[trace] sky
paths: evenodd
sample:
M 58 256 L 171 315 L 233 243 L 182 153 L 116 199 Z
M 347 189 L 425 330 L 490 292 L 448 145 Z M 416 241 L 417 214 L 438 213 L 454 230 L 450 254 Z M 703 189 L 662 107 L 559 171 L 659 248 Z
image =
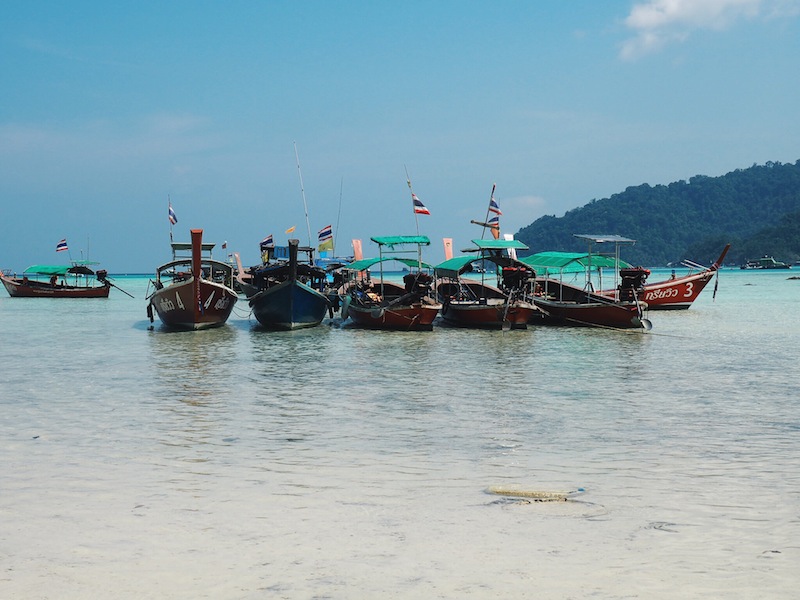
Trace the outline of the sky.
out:
M 561 0 L 473 2 L 469 0 L 329 1 L 184 0 L 131 2 L 4 0 L 0 12 L 0 267 L 20 272 L 30 264 L 64 262 L 55 245 L 66 238 L 72 259 L 95 259 L 112 273 L 148 273 L 170 258 L 168 204 L 179 218 L 172 232 L 176 241 L 188 241 L 190 228 L 204 229 L 204 241 L 216 243 L 215 258 L 237 250 L 246 266 L 259 262 L 258 244 L 268 233 L 284 244 L 291 226 L 302 245 L 316 245 L 318 230 L 333 224 L 337 255 L 351 255 L 351 239 L 362 239 L 366 256 L 378 254 L 371 236 L 421 233 L 433 241 L 424 258 L 434 263 L 444 260 L 442 237 L 451 237 L 458 252 L 482 233 L 470 220 L 485 220 L 493 184 L 503 233 L 514 233 L 543 215 L 562 216 L 566 211 L 645 183 L 655 186 L 700 175 L 714 176 L 763 163 L 800 160 L 800 0 Z M 415 217 L 406 177 L 431 214 Z

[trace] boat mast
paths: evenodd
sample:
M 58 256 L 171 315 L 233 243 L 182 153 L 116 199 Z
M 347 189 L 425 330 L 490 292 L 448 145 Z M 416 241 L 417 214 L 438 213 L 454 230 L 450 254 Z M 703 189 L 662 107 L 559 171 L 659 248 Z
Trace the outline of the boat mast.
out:
M 301 194 L 305 213 L 305 217 L 307 225 L 308 239 L 308 245 L 311 249 L 311 232 L 307 206 L 302 176 L 296 142 L 293 142 L 295 152 L 299 178 L 301 190 Z
M 414 215 L 415 219 L 416 231 L 417 236 L 419 236 L 419 226 L 418 215 L 414 201 L 414 194 L 412 185 L 406 164 L 404 166 L 407 182 L 412 198 L 412 211 Z M 417 248 L 418 248 L 417 254 L 418 262 L 418 270 L 421 270 L 421 245 L 418 244 Z
M 335 249 L 336 243 L 336 239 L 338 236 L 341 211 L 342 200 L 343 182 L 343 176 L 340 183 L 340 193 L 338 211 L 337 215 L 336 230 L 336 234 L 333 238 L 333 243 L 332 254 L 335 258 L 336 254 Z

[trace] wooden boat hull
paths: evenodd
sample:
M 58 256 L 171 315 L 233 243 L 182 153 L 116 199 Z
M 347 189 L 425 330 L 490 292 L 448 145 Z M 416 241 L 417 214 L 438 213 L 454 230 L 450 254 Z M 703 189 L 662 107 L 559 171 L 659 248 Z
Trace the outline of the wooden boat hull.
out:
M 644 291 L 639 299 L 645 302 L 650 310 L 684 310 L 689 308 L 717 272 L 730 248 L 730 243 L 723 249 L 718 259 L 709 268 L 703 268 L 699 271 L 684 276 L 672 278 L 664 281 L 644 284 Z M 608 297 L 616 297 L 616 290 L 606 290 L 601 293 Z M 691 266 L 700 266 L 691 262 Z
M 621 329 L 638 328 L 646 328 L 645 321 L 640 313 L 648 307 L 643 301 L 638 303 L 629 301 L 621 302 L 597 293 L 592 293 L 573 285 L 550 279 L 537 279 L 536 283 L 537 295 L 533 295 L 533 302 L 541 312 L 538 323 L 605 327 Z
M 688 309 L 715 274 L 714 270 L 705 271 L 666 281 L 648 284 L 644 285 L 644 293 L 642 298 L 651 310 L 673 310 Z
M 346 301 L 346 315 L 358 326 L 372 329 L 389 330 L 420 331 L 432 331 L 434 321 L 439 314 L 440 304 L 425 304 L 421 303 L 409 305 L 385 306 L 363 306 L 350 302 L 348 297 Z
M 460 327 L 492 329 L 501 329 L 505 323 L 513 329 L 526 329 L 528 323 L 537 312 L 536 307 L 528 302 L 513 302 L 507 308 L 505 299 L 486 299 L 473 301 L 452 301 L 444 303 L 441 311 L 444 321 L 448 324 Z
M 110 289 L 110 285 L 91 286 L 53 285 L 48 282 L 30 280 L 26 283 L 23 278 L 3 276 L 1 278 L 4 286 L 11 297 L 34 298 L 108 298 Z
M 608 327 L 621 329 L 636 328 L 643 328 L 642 323 L 637 306 L 632 303 L 588 303 L 562 302 L 541 298 L 535 298 L 534 303 L 544 315 L 540 322 L 570 325 Z
M 328 310 L 329 302 L 326 296 L 297 280 L 288 280 L 258 292 L 248 299 L 254 315 L 262 326 L 269 329 L 286 330 L 291 330 L 316 326 L 320 324 Z
M 226 286 L 213 282 L 191 277 L 183 281 L 171 284 L 158 290 L 151 296 L 148 311 L 155 310 L 163 324 L 169 328 L 195 330 L 217 327 L 223 325 L 229 317 L 238 298 L 234 291 Z

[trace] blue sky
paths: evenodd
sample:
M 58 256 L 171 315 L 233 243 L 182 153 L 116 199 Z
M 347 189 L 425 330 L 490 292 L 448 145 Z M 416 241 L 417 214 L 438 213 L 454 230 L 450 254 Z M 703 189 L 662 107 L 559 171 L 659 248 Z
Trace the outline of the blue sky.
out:
M 270 232 L 282 243 L 290 225 L 303 244 L 309 241 L 294 149 L 299 155 L 312 237 L 326 224 L 333 224 L 338 254 L 350 253 L 350 239 L 364 239 L 365 255 L 374 253 L 369 236 L 416 233 L 405 169 L 432 216 L 419 216 L 420 233 L 432 237 L 429 261 L 443 260 L 441 237 L 452 237 L 458 250 L 481 233 L 469 220 L 484 219 L 493 182 L 503 231 L 512 233 L 545 214 L 563 215 L 566 211 L 642 183 L 664 184 L 699 174 L 713 176 L 769 161 L 792 162 L 800 159 L 800 78 L 800 0 L 496 1 L 315 2 L 191 1 L 109 3 L 74 0 L 61 2 L 5 0 L 0 11 L 0 267 L 20 271 L 30 264 L 59 262 L 55 243 L 66 237 L 74 259 L 85 249 L 112 272 L 150 272 L 169 257 L 168 197 L 178 216 L 174 238 L 188 241 L 188 228 L 204 228 L 206 240 L 239 251 L 247 265 L 258 261 L 258 242 Z

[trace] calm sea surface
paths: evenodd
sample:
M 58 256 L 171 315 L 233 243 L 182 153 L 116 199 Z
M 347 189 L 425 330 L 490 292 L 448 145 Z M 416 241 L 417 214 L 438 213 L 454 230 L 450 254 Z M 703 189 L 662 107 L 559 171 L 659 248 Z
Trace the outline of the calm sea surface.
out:
M 492 598 L 795 599 L 800 586 L 800 281 L 787 278 L 798 273 L 724 270 L 715 301 L 710 286 L 689 311 L 649 314 L 655 328 L 647 334 L 592 329 L 539 327 L 506 333 L 438 328 L 428 333 L 371 332 L 341 326 L 338 318 L 312 330 L 278 333 L 261 331 L 242 300 L 225 328 L 180 334 L 150 329 L 145 316 L 147 277 L 118 277 L 114 281 L 136 299 L 113 290 L 108 300 L 0 299 L 0 597 L 18 599 Z M 540 502 L 486 493 L 496 486 L 526 491 L 581 491 L 566 502 Z

